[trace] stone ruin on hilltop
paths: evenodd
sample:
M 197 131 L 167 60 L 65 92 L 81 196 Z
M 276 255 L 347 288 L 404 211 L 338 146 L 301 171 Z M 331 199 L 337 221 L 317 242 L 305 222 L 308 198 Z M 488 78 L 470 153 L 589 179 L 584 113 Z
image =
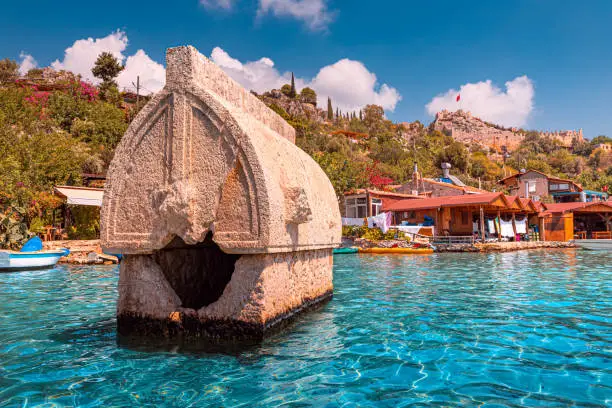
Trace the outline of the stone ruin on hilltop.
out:
M 332 248 L 339 245 L 341 232 L 340 213 L 332 185 L 316 162 L 294 145 L 295 131 L 281 118 L 192 47 L 179 47 L 167 50 L 167 84 L 138 114 L 123 137 L 110 167 L 103 201 L 101 240 L 105 252 L 125 254 L 120 269 L 117 316 L 119 333 L 183 334 L 224 338 L 261 338 L 267 330 L 306 308 L 332 297 Z
M 502 146 L 506 146 L 508 151 L 516 150 L 525 136 L 525 133 L 516 128 L 506 128 L 489 123 L 473 116 L 470 112 L 459 110 L 452 112 L 444 110 L 437 113 L 435 119 L 430 126 L 433 129 L 442 132 L 448 133 L 456 140 L 465 143 L 475 143 L 492 149 L 498 152 L 501 151 Z M 557 140 L 565 147 L 571 147 L 574 140 L 583 141 L 583 134 L 582 129 L 577 131 L 573 130 L 550 132 L 538 132 L 541 136 Z

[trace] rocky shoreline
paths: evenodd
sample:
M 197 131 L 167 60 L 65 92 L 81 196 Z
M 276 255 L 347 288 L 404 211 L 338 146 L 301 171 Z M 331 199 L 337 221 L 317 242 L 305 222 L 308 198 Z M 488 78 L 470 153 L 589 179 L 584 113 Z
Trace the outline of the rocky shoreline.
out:
M 49 241 L 43 242 L 43 250 L 55 250 L 61 248 L 66 248 L 70 250 L 70 254 L 66 257 L 60 258 L 59 263 L 67 264 L 88 265 L 108 265 L 117 264 L 119 261 L 117 257 L 103 253 L 100 244 L 100 240 L 67 240 L 63 241 Z

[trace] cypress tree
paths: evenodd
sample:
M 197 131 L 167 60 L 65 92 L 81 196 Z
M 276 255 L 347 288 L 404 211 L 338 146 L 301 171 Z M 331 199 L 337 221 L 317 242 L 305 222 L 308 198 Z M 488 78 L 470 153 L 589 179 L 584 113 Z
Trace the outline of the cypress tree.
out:
M 292 72 L 291 83 L 291 90 L 288 97 L 295 98 L 297 94 L 295 84 L 294 75 Z
M 362 111 L 360 108 L 359 115 L 359 120 L 361 121 L 363 120 Z
M 333 120 L 333 110 L 332 103 L 330 97 L 328 97 L 327 117 L 328 120 Z

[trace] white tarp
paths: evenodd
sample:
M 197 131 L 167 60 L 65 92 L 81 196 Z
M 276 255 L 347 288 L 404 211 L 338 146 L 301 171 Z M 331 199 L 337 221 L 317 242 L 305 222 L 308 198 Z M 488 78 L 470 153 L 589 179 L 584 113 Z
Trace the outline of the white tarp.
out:
M 54 189 L 59 195 L 65 197 L 68 205 L 73 205 L 94 206 L 101 207 L 104 190 L 102 189 L 81 187 L 63 186 L 59 186 Z
M 341 219 L 343 227 L 344 226 L 363 226 L 364 224 L 364 218 L 352 218 L 342 217 Z

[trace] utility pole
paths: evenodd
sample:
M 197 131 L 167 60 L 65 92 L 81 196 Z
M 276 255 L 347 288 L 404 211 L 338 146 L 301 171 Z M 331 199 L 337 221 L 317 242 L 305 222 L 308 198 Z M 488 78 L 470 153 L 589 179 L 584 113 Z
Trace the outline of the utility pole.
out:
M 137 105 L 138 108 L 139 102 L 139 88 L 140 90 L 139 76 L 137 76 L 137 80 L 135 85 L 132 81 L 132 85 L 136 87 Z

